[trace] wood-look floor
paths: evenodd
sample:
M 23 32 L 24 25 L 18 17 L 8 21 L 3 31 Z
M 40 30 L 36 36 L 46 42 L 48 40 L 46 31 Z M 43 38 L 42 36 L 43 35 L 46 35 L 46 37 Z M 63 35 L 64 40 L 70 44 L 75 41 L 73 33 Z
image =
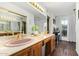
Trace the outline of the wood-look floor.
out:
M 55 49 L 51 54 L 51 56 L 77 56 L 77 54 L 75 48 L 75 43 L 73 42 L 61 41 L 60 40 Z

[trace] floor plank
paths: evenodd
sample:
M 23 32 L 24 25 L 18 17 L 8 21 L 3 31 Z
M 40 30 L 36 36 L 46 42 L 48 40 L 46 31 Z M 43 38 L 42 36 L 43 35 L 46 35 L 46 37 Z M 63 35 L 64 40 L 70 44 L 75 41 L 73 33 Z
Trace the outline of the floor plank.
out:
M 55 49 L 51 54 L 51 56 L 78 56 L 75 49 L 75 43 L 73 42 L 63 41 L 59 41 L 59 43 L 58 43 L 56 48 Z

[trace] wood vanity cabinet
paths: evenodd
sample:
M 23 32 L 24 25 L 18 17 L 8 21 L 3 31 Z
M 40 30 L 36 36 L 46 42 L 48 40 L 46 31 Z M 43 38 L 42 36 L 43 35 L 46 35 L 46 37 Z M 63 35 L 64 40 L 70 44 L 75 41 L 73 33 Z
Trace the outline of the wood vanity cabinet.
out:
M 14 54 L 11 55 L 13 56 L 31 56 L 32 55 L 32 51 L 31 48 L 27 48 L 25 49 L 24 49 Z
M 55 48 L 55 36 L 53 36 L 49 39 L 51 39 L 51 51 L 52 53 Z
M 42 54 L 42 42 L 40 42 L 35 44 L 29 48 L 27 48 L 15 53 L 15 54 L 10 55 L 13 56 L 41 56 Z
M 42 42 L 40 42 L 32 46 L 32 50 L 33 56 L 41 56 L 42 54 Z
M 44 41 L 44 44 L 48 43 L 50 40 L 50 36 L 48 39 L 47 37 Z
M 47 38 L 45 41 L 45 56 L 46 56 L 50 55 L 51 51 L 51 42 L 50 38 Z
M 55 37 L 53 36 L 50 37 L 44 40 L 44 44 L 46 45 L 45 48 L 45 55 L 48 56 L 49 55 L 54 51 L 55 47 Z

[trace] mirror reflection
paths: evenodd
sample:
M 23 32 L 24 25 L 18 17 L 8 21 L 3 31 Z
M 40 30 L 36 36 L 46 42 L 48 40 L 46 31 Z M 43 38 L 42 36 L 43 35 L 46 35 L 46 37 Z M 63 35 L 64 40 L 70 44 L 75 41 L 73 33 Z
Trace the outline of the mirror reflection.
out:
M 26 34 L 26 20 L 25 22 L 26 17 L 22 17 L 24 16 L 19 15 L 9 12 L 6 11 L 6 12 L 0 9 L 0 36 L 11 35 L 14 33 L 15 34 L 19 33 L 23 33 Z

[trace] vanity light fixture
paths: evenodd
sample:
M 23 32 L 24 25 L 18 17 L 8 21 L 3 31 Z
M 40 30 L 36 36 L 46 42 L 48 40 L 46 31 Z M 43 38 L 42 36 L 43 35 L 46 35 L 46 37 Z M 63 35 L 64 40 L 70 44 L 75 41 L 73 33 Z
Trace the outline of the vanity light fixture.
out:
M 0 7 L 0 20 L 7 21 L 14 21 L 18 22 L 19 20 L 18 21 L 19 17 L 25 17 L 26 17 L 26 16 L 12 11 L 2 7 Z M 8 15 L 6 14 L 9 13 Z
M 42 12 L 44 12 L 44 11 L 43 7 L 38 4 L 39 3 L 33 2 L 29 2 L 29 4 L 30 4 L 37 9 Z
M 7 24 L 7 22 L 1 21 L 0 20 L 0 24 Z
M 16 17 L 9 16 L 3 15 L 1 17 L 0 15 L 0 20 L 9 21 L 18 21 L 16 18 Z

